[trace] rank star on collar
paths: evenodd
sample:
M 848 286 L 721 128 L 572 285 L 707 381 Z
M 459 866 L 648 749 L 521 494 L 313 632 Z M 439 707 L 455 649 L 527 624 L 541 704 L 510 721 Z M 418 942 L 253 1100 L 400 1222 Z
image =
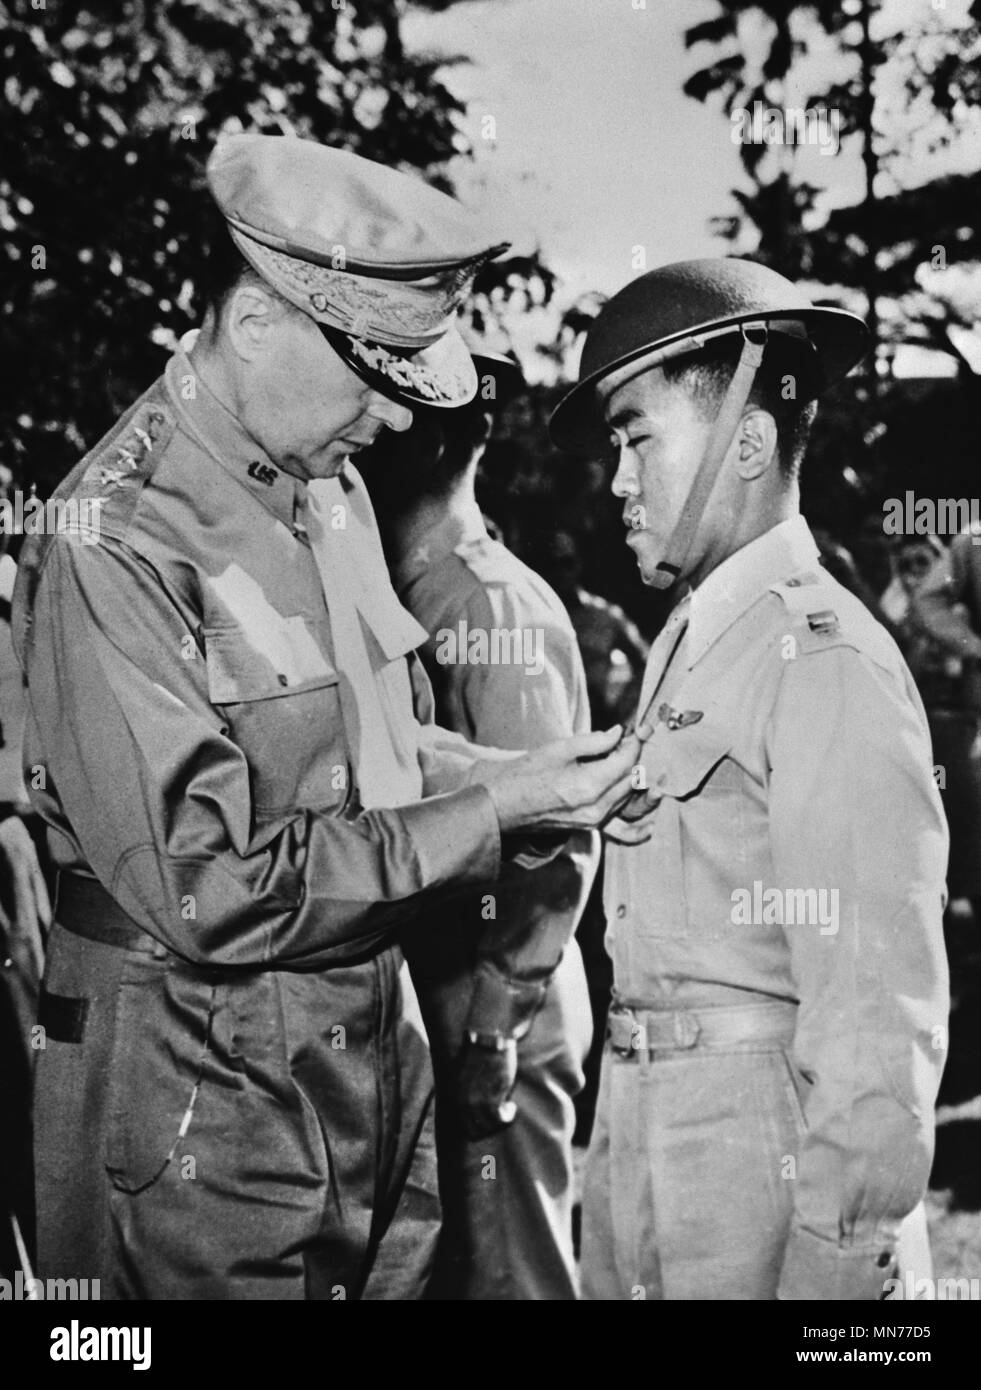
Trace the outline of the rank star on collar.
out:
M 700 721 L 703 717 L 704 712 L 698 710 L 676 711 L 666 703 L 662 703 L 659 707 L 657 713 L 658 722 L 664 723 L 668 729 L 672 731 L 692 725 Z

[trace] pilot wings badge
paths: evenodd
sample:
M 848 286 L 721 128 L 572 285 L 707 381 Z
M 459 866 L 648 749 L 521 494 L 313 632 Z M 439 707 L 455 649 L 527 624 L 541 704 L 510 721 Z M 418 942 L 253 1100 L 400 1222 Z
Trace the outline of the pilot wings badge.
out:
M 692 725 L 700 721 L 703 717 L 704 712 L 697 710 L 676 711 L 666 703 L 662 703 L 657 712 L 658 722 L 664 723 L 668 729 L 672 731 Z

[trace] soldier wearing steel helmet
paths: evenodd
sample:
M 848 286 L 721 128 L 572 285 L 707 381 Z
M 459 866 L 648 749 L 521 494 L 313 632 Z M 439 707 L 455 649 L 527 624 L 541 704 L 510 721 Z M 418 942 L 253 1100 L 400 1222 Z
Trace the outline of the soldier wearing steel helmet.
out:
M 450 407 L 473 398 L 477 378 L 453 318 L 479 266 L 502 250 L 453 199 L 383 166 L 300 139 L 241 134 L 220 143 L 209 164 L 209 186 L 233 237 L 199 336 L 184 341 L 160 378 L 60 486 L 58 496 L 98 501 L 95 521 L 29 540 L 18 577 L 12 626 L 27 684 L 29 781 L 59 875 L 42 995 L 35 1108 L 39 1272 L 42 1277 L 99 1279 L 103 1298 L 413 1298 L 422 1292 L 438 1232 L 430 1058 L 394 934 L 427 908 L 433 890 L 497 876 L 503 832 L 556 824 L 589 826 L 625 796 L 634 741 L 600 761 L 619 733 L 578 737 L 528 755 L 479 750 L 431 724 L 432 697 L 413 651 L 427 636 L 391 591 L 371 506 L 351 457 L 383 428 L 405 429 L 419 400 Z
M 819 392 L 846 373 L 865 349 L 865 325 L 844 311 L 814 305 L 786 279 L 754 263 L 723 259 L 666 265 L 629 284 L 603 308 L 585 343 L 579 383 L 559 405 L 551 423 L 555 442 L 572 449 L 617 450 L 613 483 L 642 580 L 678 597 L 647 664 L 638 712 L 645 734 L 634 801 L 611 824 L 604 894 L 615 980 L 598 1115 L 585 1177 L 582 1275 L 587 1298 L 878 1299 L 907 1259 L 928 1260 L 920 1206 L 932 1158 L 934 1102 L 945 1055 L 948 988 L 941 929 L 947 844 L 923 707 L 897 647 L 868 611 L 819 565 L 817 548 L 799 509 L 798 475 Z

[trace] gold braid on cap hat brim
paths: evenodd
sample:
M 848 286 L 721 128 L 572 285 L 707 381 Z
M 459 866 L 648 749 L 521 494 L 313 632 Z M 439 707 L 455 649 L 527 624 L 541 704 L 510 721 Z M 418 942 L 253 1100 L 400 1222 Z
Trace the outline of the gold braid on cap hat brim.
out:
M 313 317 L 327 319 L 333 326 L 354 337 L 416 349 L 430 345 L 445 334 L 459 305 L 464 301 L 480 268 L 496 253 L 492 251 L 438 275 L 418 281 L 382 279 L 335 269 L 277 251 L 232 228 L 232 237 L 254 268 L 286 297 Z
M 381 374 L 393 382 L 396 387 L 415 392 L 435 402 L 459 402 L 467 396 L 473 383 L 467 374 L 447 371 L 446 367 L 437 372 L 418 362 L 389 352 L 381 345 L 364 342 L 356 338 L 348 337 L 347 346 L 351 354 L 368 369 Z

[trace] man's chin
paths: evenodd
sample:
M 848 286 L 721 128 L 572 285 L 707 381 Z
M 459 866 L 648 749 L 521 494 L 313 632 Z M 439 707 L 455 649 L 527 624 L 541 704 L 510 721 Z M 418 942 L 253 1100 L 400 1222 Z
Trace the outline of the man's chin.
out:
M 305 469 L 308 477 L 322 479 L 337 476 L 343 469 L 348 459 L 355 459 L 357 451 L 350 445 L 342 441 L 331 441 L 306 462 Z
M 663 547 L 651 542 L 647 536 L 637 538 L 630 547 L 634 551 L 636 560 L 642 581 L 646 585 L 652 585 L 660 562 L 663 558 Z M 628 540 L 633 540 L 636 533 L 632 533 Z

